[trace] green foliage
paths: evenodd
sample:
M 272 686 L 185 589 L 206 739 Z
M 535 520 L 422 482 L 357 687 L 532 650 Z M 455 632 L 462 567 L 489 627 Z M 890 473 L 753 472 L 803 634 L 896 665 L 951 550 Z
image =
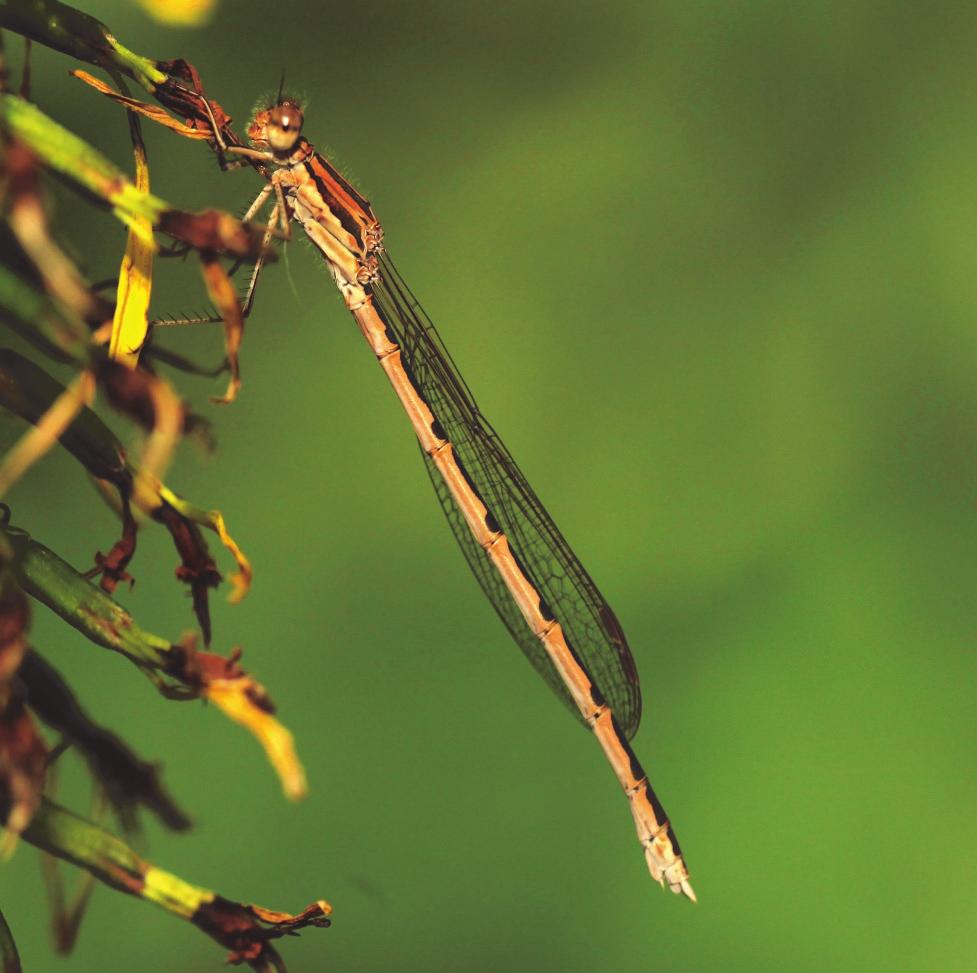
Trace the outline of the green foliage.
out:
M 229 363 L 236 389 L 241 312 L 218 256 L 253 260 L 263 254 L 262 232 L 214 209 L 199 214 L 177 211 L 148 192 L 148 167 L 137 121 L 130 123 L 137 175 L 135 184 L 99 151 L 45 115 L 25 97 L 0 91 L 0 201 L 4 247 L 0 267 L 0 316 L 38 353 L 79 372 L 67 385 L 18 349 L 0 348 L 0 406 L 32 427 L 0 463 L 0 494 L 58 445 L 71 455 L 118 509 L 122 536 L 83 573 L 10 522 L 10 508 L 3 506 L 0 527 L 0 819 L 6 826 L 5 850 L 10 853 L 19 837 L 121 892 L 143 898 L 196 925 L 230 951 L 229 958 L 260 971 L 285 970 L 271 941 L 307 926 L 329 926 L 329 904 L 319 900 L 295 916 L 233 902 L 152 866 L 106 829 L 55 804 L 45 793 L 54 786 L 53 760 L 72 747 L 84 757 L 97 791 L 112 807 L 125 833 L 136 833 L 138 808 L 148 809 L 171 829 L 186 830 L 190 820 L 168 797 L 155 766 L 140 759 L 120 737 L 92 719 L 78 702 L 67 681 L 36 647 L 28 646 L 29 602 L 46 607 L 94 644 L 126 655 L 170 699 L 205 698 L 256 735 L 293 800 L 305 794 L 305 774 L 263 688 L 239 666 L 240 650 L 225 656 L 198 650 L 194 633 L 170 641 L 143 630 L 110 593 L 130 580 L 141 516 L 168 529 L 181 561 L 176 577 L 189 585 L 203 640 L 212 638 L 207 592 L 223 580 L 198 528 L 213 529 L 236 559 L 233 600 L 246 594 L 251 566 L 229 534 L 220 512 L 198 508 L 169 489 L 160 478 L 178 439 L 201 425 L 151 366 L 147 315 L 153 275 L 154 228 L 171 235 L 184 253 L 198 250 L 209 289 L 227 295 Z M 66 178 L 96 203 L 107 206 L 130 230 L 121 264 L 116 307 L 89 284 L 61 246 L 42 192 L 42 169 Z M 60 3 L 43 1 L 0 6 L 0 24 L 63 52 L 135 78 L 158 94 L 171 82 L 165 71 L 121 46 L 101 23 Z M 70 949 L 91 887 L 83 882 L 76 905 L 66 906 L 57 867 L 46 867 L 59 948 Z M 118 413 L 146 431 L 136 459 L 90 405 L 96 389 Z M 193 139 L 202 134 L 159 111 L 129 100 L 125 103 Z M 170 95 L 193 116 L 203 112 L 194 92 L 175 79 Z M 5 922 L 0 929 L 4 972 L 17 968 L 16 949 Z M 61 738 L 53 750 L 37 725 L 38 719 Z M 81 483 L 65 492 L 77 500 Z M 88 77 L 108 95 L 117 93 Z

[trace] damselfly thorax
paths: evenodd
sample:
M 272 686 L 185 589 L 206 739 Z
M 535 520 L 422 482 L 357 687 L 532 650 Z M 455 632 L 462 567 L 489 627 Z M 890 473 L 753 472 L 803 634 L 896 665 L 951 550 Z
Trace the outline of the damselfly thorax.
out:
M 364 285 L 378 278 L 379 268 L 378 255 L 382 248 L 383 230 L 369 203 L 300 133 L 303 120 L 301 110 L 296 102 L 284 101 L 275 106 L 257 112 L 248 129 L 249 138 L 255 146 L 268 146 L 277 167 L 271 175 L 272 183 L 279 185 L 292 215 L 327 258 L 341 273 L 342 279 L 352 300 L 359 298 L 355 285 Z

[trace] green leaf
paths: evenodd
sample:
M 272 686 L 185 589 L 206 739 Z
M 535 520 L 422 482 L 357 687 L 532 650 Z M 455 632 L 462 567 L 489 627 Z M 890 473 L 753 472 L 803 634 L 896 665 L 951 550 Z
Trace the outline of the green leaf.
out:
M 54 0 L 4 0 L 0 5 L 0 27 L 8 28 L 42 44 L 83 61 L 102 66 L 115 66 L 150 91 L 166 77 L 152 60 L 138 55 L 121 45 L 102 22 L 81 11 Z
M 18 583 L 27 593 L 45 605 L 96 644 L 124 655 L 145 671 L 161 672 L 175 665 L 179 651 L 169 641 L 142 630 L 124 608 L 50 549 L 35 540 L 25 531 L 4 524 L 0 530 L 15 552 L 13 566 Z
M 44 800 L 23 836 L 25 840 L 51 854 L 85 869 L 110 887 L 153 903 L 168 912 L 191 922 L 230 951 L 228 960 L 233 963 L 246 962 L 257 971 L 284 971 L 285 967 L 271 941 L 309 926 L 328 927 L 331 907 L 322 899 L 296 915 L 276 912 L 226 899 L 214 892 L 191 884 L 154 866 L 139 856 L 120 839 L 93 823 L 48 800 Z
M 86 142 L 48 117 L 33 104 L 16 95 L 4 94 L 0 96 L 1 116 L 14 135 L 22 139 L 44 164 L 108 203 L 117 217 L 130 228 L 134 228 L 152 246 L 152 233 L 141 226 L 140 220 L 156 225 L 164 212 L 172 208 L 161 199 L 136 187 L 122 170 Z

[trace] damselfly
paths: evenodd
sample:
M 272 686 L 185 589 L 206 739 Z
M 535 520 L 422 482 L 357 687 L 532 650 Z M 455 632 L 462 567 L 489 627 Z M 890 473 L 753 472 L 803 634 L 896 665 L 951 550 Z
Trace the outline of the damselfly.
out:
M 255 114 L 247 133 L 254 148 L 229 148 L 262 164 L 269 180 L 246 215 L 251 219 L 273 195 L 269 233 L 280 224 L 285 237 L 293 217 L 322 254 L 347 306 L 390 381 L 414 428 L 425 464 L 453 532 L 478 581 L 520 648 L 544 679 L 594 733 L 626 795 L 652 876 L 678 893 L 695 898 L 674 831 L 628 741 L 638 729 L 641 705 L 637 672 L 623 632 L 612 610 L 571 550 L 489 422 L 483 416 L 430 321 L 398 273 L 383 246 L 383 231 L 367 200 L 302 136 L 303 114 L 298 102 L 279 96 L 275 103 Z M 250 306 L 255 275 L 246 302 Z

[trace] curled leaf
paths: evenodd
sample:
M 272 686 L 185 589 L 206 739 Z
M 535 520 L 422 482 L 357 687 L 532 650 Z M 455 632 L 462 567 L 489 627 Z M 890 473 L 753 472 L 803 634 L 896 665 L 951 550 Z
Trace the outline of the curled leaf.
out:
M 6 794 L 6 809 L 0 808 L 0 824 L 6 827 L 6 833 L 0 840 L 0 858 L 8 857 L 16 845 L 17 838 L 32 819 L 40 802 L 45 778 L 47 749 L 21 699 L 11 699 L 0 715 L 0 801 Z
M 140 805 L 153 811 L 162 822 L 174 830 L 184 830 L 190 826 L 190 819 L 172 800 L 162 785 L 158 766 L 141 760 L 118 736 L 93 721 L 83 709 L 59 672 L 37 652 L 31 650 L 26 653 L 18 674 L 27 690 L 29 707 L 41 720 L 57 732 L 83 755 L 93 776 L 101 786 L 127 833 L 137 828 L 136 810 Z
M 239 362 L 239 352 L 244 330 L 244 320 L 242 308 L 234 286 L 215 254 L 203 250 L 201 254 L 202 268 L 209 295 L 224 323 L 226 359 L 230 370 L 230 378 L 224 397 L 212 397 L 212 401 L 219 404 L 228 404 L 234 401 L 241 384 Z
M 256 225 L 240 221 L 224 211 L 210 209 L 195 213 L 172 209 L 161 212 L 158 222 L 158 229 L 200 251 L 211 251 L 253 261 L 264 253 L 266 258 L 273 260 L 275 256 L 274 251 L 263 251 L 264 230 Z
M 0 841 L 0 858 L 9 855 L 15 846 L 17 837 L 30 821 L 39 803 L 44 783 L 47 751 L 24 704 L 21 692 L 16 691 L 13 679 L 21 664 L 26 648 L 26 630 L 29 619 L 27 599 L 15 581 L 9 560 L 13 552 L 7 544 L 0 554 L 0 685 L 0 800 L 6 795 L 6 810 L 0 808 L 0 826 L 6 826 L 6 834 Z
M 174 118 L 161 107 L 143 102 L 123 94 L 101 80 L 81 69 L 75 69 L 71 74 L 131 111 L 148 118 L 154 122 L 172 130 L 185 137 L 196 140 L 205 140 L 209 136 L 205 131 L 187 125 Z
M 208 697 L 233 720 L 245 726 L 259 739 L 280 778 L 286 795 L 295 800 L 305 795 L 305 774 L 294 750 L 292 735 L 274 719 L 274 708 L 264 688 L 239 665 L 240 651 L 226 658 L 213 653 L 197 651 L 192 636 L 175 644 L 140 628 L 129 612 L 48 548 L 17 528 L 0 524 L 0 541 L 5 541 L 12 550 L 13 591 L 22 591 L 37 599 L 96 644 L 126 656 L 153 680 L 164 695 L 180 698 Z M 45 698 L 62 700 L 54 708 L 64 714 L 70 707 L 70 700 L 60 697 L 55 674 L 44 670 L 42 661 L 31 659 L 28 675 L 43 681 Z M 54 714 L 52 720 L 66 718 Z
M 214 896 L 213 900 L 200 908 L 192 920 L 195 925 L 231 950 L 226 960 L 232 964 L 246 962 L 256 970 L 279 970 L 284 973 L 284 967 L 270 943 L 274 939 L 297 934 L 299 930 L 309 927 L 327 928 L 331 923 L 332 906 L 324 900 L 318 900 L 298 914 L 293 914 L 265 909 L 257 905 L 232 902 L 220 896 Z
M 191 585 L 195 610 L 207 642 L 210 637 L 207 591 L 220 583 L 221 576 L 196 525 L 214 530 L 236 560 L 238 572 L 232 576 L 231 602 L 239 601 L 248 589 L 252 575 L 251 564 L 229 534 L 220 511 L 207 511 L 187 502 L 150 475 L 141 475 L 138 467 L 129 463 L 121 443 L 91 409 L 84 407 L 60 437 L 60 443 L 86 467 L 108 501 L 118 510 L 123 522 L 122 536 L 107 555 L 96 555 L 103 587 L 110 591 L 127 576 L 125 570 L 135 551 L 136 527 L 130 507 L 133 503 L 169 530 L 182 561 L 176 575 Z M 0 405 L 35 424 L 63 390 L 63 386 L 37 365 L 11 349 L 0 349 Z M 139 395 L 164 395 L 166 387 L 157 380 L 142 377 L 143 373 L 117 369 L 115 375 L 129 376 L 125 382 L 107 383 L 110 391 L 140 414 L 136 407 Z M 173 396 L 168 429 L 159 429 L 162 439 L 172 437 L 177 420 L 176 401 Z
M 111 405 L 150 432 L 141 450 L 136 475 L 150 481 L 145 487 L 135 486 L 135 492 L 139 495 L 144 488 L 155 493 L 159 478 L 163 475 L 186 424 L 186 414 L 182 403 L 168 382 L 142 369 L 132 370 L 107 360 L 97 362 L 96 375 Z
M 129 226 L 126 249 L 119 272 L 115 310 L 109 347 L 109 357 L 129 368 L 135 368 L 148 331 L 148 310 L 151 296 L 155 245 L 152 234 L 152 221 L 143 215 L 133 216 Z M 129 116 L 134 151 L 136 175 L 135 188 L 148 195 L 150 187 L 148 159 L 135 116 Z
M 285 796 L 291 800 L 299 800 L 306 796 L 307 784 L 304 770 L 295 752 L 293 735 L 274 718 L 274 708 L 264 688 L 237 664 L 241 652 L 235 652 L 227 659 L 211 653 L 195 653 L 194 662 L 199 668 L 202 694 L 219 708 L 231 719 L 247 728 L 260 742 L 279 777 Z
M 159 495 L 166 503 L 188 521 L 208 528 L 216 533 L 237 564 L 238 572 L 227 576 L 233 587 L 228 599 L 232 603 L 238 603 L 247 593 L 250 588 L 253 575 L 253 569 L 249 560 L 228 532 L 223 516 L 219 510 L 206 510 L 190 503 L 177 495 L 164 486 L 160 484 Z
M 206 97 L 201 79 L 195 67 L 183 58 L 157 62 L 157 68 L 165 73 L 165 80 L 156 87 L 154 94 L 157 100 L 166 107 L 187 120 L 190 125 L 205 132 L 212 147 L 216 147 L 214 128 L 218 130 L 225 145 L 240 146 L 244 144 L 231 127 L 231 118 L 219 103 Z
M 176 570 L 176 577 L 190 586 L 194 613 L 200 626 L 205 643 L 209 644 L 211 637 L 211 628 L 208 601 L 208 592 L 219 585 L 221 576 L 197 525 L 182 515 L 169 504 L 163 501 L 152 515 L 155 520 L 163 524 L 170 533 L 182 561 Z

